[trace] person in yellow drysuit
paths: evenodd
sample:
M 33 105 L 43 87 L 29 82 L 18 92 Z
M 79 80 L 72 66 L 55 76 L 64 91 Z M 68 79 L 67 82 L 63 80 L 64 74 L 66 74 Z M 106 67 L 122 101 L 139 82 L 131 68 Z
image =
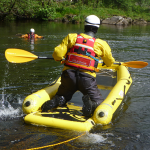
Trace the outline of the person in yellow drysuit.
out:
M 38 36 L 40 35 L 35 34 L 35 31 L 32 27 L 30 30 L 30 33 L 22 35 L 21 38 L 34 39 L 41 38 L 45 38 L 42 36 Z
M 103 100 L 103 99 L 99 90 L 98 89 L 96 81 L 96 74 L 98 62 L 99 61 L 98 57 L 101 57 L 103 61 L 105 66 L 111 66 L 115 61 L 115 60 L 112 55 L 111 50 L 107 42 L 97 38 L 95 38 L 95 35 L 100 25 L 100 20 L 97 16 L 93 15 L 89 15 L 85 20 L 84 33 L 76 34 L 78 33 L 71 33 L 66 36 L 63 40 L 61 44 L 54 48 L 53 57 L 55 61 L 61 61 L 65 56 L 64 66 L 63 71 L 61 77 L 61 84 L 58 89 L 58 91 L 54 97 L 50 100 L 46 102 L 42 105 L 42 111 L 47 111 L 53 108 L 55 108 L 59 106 L 65 106 L 68 101 L 70 101 L 73 95 L 77 90 L 81 91 L 82 92 L 84 96 L 82 97 L 83 103 L 82 111 L 84 116 L 89 117 L 91 117 L 94 111 L 97 107 Z

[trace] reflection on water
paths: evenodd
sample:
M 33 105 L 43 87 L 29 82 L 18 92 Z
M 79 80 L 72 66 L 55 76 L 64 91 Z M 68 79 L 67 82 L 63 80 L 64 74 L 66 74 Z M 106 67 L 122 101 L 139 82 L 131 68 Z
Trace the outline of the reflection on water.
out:
M 26 50 L 35 54 L 38 56 L 43 56 L 52 57 L 54 47 L 57 46 L 68 33 L 79 33 L 83 31 L 83 25 L 81 24 L 75 25 L 50 22 L 35 22 L 30 21 L 26 22 L 11 22 L 8 24 L 4 23 L 0 23 L 1 32 L 0 37 L 0 61 L 1 65 L 0 74 L 0 149 L 25 149 L 39 147 L 59 143 L 83 134 L 78 132 L 42 127 L 24 124 L 23 118 L 25 114 L 22 111 L 22 102 L 26 96 L 36 91 L 45 87 L 60 76 L 63 66 L 58 62 L 51 60 L 45 60 L 37 59 L 27 63 L 19 64 L 13 64 L 6 61 L 4 53 L 7 48 L 17 48 Z M 133 81 L 132 85 L 123 104 L 118 111 L 112 123 L 106 126 L 97 125 L 92 129 L 90 133 L 87 133 L 79 138 L 66 143 L 51 147 L 48 149 L 69 149 L 114 149 L 143 149 L 147 150 L 150 146 L 149 138 L 150 136 L 150 119 L 149 99 L 150 95 L 149 92 L 150 88 L 149 83 L 150 70 L 149 65 L 147 67 L 140 69 L 129 68 Z M 149 53 L 150 45 L 149 39 L 150 33 L 150 26 L 113 26 L 101 25 L 96 37 L 104 39 L 108 42 L 112 50 L 113 55 L 117 61 L 125 62 L 138 60 L 150 63 Z M 37 34 L 46 37 L 43 39 L 39 39 L 35 41 L 30 41 L 20 38 L 15 34 L 20 33 L 26 33 L 32 26 L 35 29 Z M 75 95 L 73 100 L 75 100 L 77 95 Z M 77 105 L 81 105 L 80 100 Z

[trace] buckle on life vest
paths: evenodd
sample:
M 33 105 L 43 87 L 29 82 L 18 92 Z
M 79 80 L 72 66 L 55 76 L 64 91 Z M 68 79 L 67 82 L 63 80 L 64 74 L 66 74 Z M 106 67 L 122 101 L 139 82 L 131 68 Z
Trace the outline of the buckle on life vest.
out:
M 85 39 L 83 39 L 83 43 L 87 43 L 87 40 Z
M 94 71 L 99 72 L 99 69 L 95 68 L 94 67 Z

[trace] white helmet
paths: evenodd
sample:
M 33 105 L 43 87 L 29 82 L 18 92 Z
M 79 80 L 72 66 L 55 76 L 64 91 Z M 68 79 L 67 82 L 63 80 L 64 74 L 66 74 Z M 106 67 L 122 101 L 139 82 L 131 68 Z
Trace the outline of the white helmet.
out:
M 96 16 L 94 15 L 90 15 L 86 17 L 85 21 L 85 25 L 95 26 L 95 27 L 99 28 L 100 24 L 100 19 Z
M 34 32 L 36 31 L 32 28 L 31 27 L 30 32 Z

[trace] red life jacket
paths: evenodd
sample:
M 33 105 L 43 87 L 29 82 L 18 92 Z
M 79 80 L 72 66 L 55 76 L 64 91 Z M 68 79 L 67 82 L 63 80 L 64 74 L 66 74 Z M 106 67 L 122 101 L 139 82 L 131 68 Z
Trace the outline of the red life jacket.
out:
M 34 39 L 35 38 L 35 34 L 34 33 L 32 34 L 28 33 L 28 39 Z
M 77 39 L 75 45 L 71 48 L 67 54 L 67 55 L 66 59 L 64 63 L 65 63 L 65 65 L 78 68 L 78 69 L 82 69 L 92 71 L 98 71 L 97 67 L 98 65 L 98 61 L 96 61 L 92 58 L 86 55 L 86 53 L 88 53 L 92 56 L 95 57 L 96 55 L 93 48 L 94 46 L 95 40 L 97 39 L 93 38 L 89 38 L 91 39 L 85 38 L 79 34 L 78 36 L 77 34 Z

